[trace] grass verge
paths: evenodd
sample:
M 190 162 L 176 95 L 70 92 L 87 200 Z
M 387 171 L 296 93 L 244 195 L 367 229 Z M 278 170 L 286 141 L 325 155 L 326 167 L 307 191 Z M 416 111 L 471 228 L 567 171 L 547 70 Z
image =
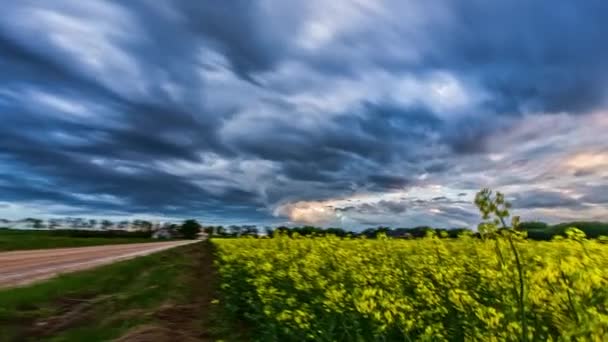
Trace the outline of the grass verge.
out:
M 119 341 L 200 341 L 211 340 L 210 327 L 212 320 L 207 309 L 211 306 L 214 282 L 209 279 L 213 274 L 211 254 L 206 242 L 176 248 L 171 250 L 86 271 L 64 275 L 45 282 L 26 287 L 9 289 L 0 291 L 0 341 L 105 341 L 120 338 Z

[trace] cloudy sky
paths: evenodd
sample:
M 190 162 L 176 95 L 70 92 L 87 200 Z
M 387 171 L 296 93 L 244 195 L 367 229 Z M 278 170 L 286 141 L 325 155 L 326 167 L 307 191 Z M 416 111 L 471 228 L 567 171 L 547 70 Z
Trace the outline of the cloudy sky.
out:
M 479 220 L 471 201 L 476 191 L 487 186 L 507 193 L 523 219 L 541 219 L 553 222 L 576 219 L 608 220 L 608 3 L 604 1 L 475 1 L 327 0 L 192 1 L 188 0 L 68 1 L 1 0 L 0 31 L 0 217 L 59 216 L 176 218 L 195 217 L 206 223 L 307 224 L 353 228 L 382 225 L 401 226 L 429 225 L 449 227 L 473 224 Z

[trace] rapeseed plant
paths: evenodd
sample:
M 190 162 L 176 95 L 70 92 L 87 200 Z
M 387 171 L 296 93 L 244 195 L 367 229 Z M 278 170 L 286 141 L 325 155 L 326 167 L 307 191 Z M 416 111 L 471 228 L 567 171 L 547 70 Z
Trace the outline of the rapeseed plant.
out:
M 341 238 L 333 237 L 298 237 L 276 236 L 272 239 L 212 239 L 217 248 L 217 264 L 221 281 L 222 303 L 232 314 L 250 322 L 259 341 L 571 341 L 608 341 L 608 247 L 604 239 L 587 240 L 583 232 L 576 229 L 567 230 L 566 237 L 548 242 L 527 241 L 517 227 L 517 217 L 507 225 L 509 206 L 502 194 L 493 195 L 489 190 L 481 192 L 477 202 L 485 221 L 479 228 L 481 240 L 464 234 L 457 239 L 445 239 L 434 234 L 418 240 Z

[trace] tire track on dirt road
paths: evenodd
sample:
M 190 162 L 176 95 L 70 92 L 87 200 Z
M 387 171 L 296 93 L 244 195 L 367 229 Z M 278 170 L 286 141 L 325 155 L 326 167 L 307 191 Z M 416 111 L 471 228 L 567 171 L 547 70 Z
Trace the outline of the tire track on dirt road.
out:
M 197 240 L 189 240 L 185 241 L 177 241 L 97 246 L 88 247 L 66 248 L 4 252 L 0 253 L 0 288 L 25 285 L 61 274 L 95 267 L 140 256 L 146 255 L 180 246 L 197 242 Z

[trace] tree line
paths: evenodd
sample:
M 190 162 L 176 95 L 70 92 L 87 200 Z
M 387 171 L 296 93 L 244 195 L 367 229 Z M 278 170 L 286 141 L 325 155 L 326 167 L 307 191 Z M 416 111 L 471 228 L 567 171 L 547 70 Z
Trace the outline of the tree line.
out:
M 393 238 L 413 239 L 425 237 L 430 233 L 440 237 L 449 238 L 456 238 L 461 235 L 469 235 L 475 237 L 480 237 L 480 233 L 469 228 L 435 228 L 427 226 L 420 226 L 408 228 L 393 228 L 384 226 L 369 228 L 356 232 L 337 227 L 324 228 L 313 226 L 300 226 L 290 227 L 284 226 L 259 228 L 254 225 L 231 225 L 229 226 L 207 226 L 203 228 L 207 235 L 213 237 L 242 237 L 246 236 L 257 237 L 263 236 L 270 237 L 280 234 L 291 236 L 322 236 L 333 235 L 339 237 L 357 237 L 376 238 L 381 235 Z M 608 236 L 608 223 L 600 222 L 569 222 L 553 225 L 538 221 L 519 222 L 519 230 L 526 232 L 528 239 L 537 240 L 550 240 L 556 236 L 565 236 L 566 229 L 570 227 L 576 227 L 585 233 L 588 238 L 595 238 L 602 236 Z
M 56 236 L 77 237 L 83 238 L 88 237 L 99 237 L 112 238 L 116 237 L 145 238 L 153 237 L 153 234 L 160 231 L 166 232 L 165 238 L 183 237 L 184 238 L 196 238 L 203 227 L 197 220 L 193 219 L 185 220 L 180 224 L 167 222 L 160 224 L 155 224 L 149 221 L 143 220 L 123 221 L 115 222 L 108 220 L 101 220 L 78 218 L 54 219 L 45 220 L 34 218 L 27 218 L 25 219 L 16 221 L 0 220 L 0 229 L 18 229 L 29 228 L 38 230 L 48 235 Z
M 272 237 L 276 232 L 290 236 L 309 236 L 314 235 L 319 236 L 332 235 L 340 237 L 360 237 L 375 238 L 381 234 L 393 238 L 420 238 L 425 236 L 430 232 L 440 237 L 455 238 L 462 234 L 467 234 L 479 237 L 479 233 L 467 228 L 435 228 L 427 226 L 422 226 L 407 228 L 395 228 L 384 226 L 369 228 L 359 231 L 352 231 L 337 227 L 324 228 L 313 226 L 297 226 L 259 227 L 255 225 L 214 225 L 203 226 L 195 220 L 187 220 L 181 223 L 169 223 L 157 224 L 144 220 L 125 220 L 116 222 L 109 220 L 100 220 L 81 218 L 52 219 L 46 220 L 30 218 L 17 221 L 25 223 L 36 229 L 49 229 L 56 235 L 79 237 L 151 237 L 156 230 L 166 230 L 177 237 L 181 235 L 191 237 L 198 234 L 201 229 L 209 236 L 222 237 L 264 236 Z M 569 222 L 552 225 L 538 221 L 529 221 L 519 223 L 519 229 L 526 232 L 528 239 L 537 240 L 550 240 L 555 236 L 564 236 L 567 227 L 576 227 L 585 233 L 588 238 L 595 238 L 602 236 L 608 236 L 608 223 L 602 222 Z M 0 227 L 7 226 L 10 221 L 2 220 Z

